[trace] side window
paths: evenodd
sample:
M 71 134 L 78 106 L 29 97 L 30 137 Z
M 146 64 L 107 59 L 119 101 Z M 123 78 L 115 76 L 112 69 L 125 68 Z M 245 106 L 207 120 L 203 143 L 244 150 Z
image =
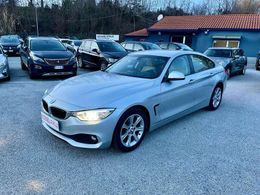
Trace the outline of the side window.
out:
M 94 40 L 91 45 L 91 49 L 89 50 L 93 51 L 95 48 L 98 52 L 99 50 L 99 49 L 97 44 Z
M 131 43 L 126 43 L 125 45 L 125 49 L 128 50 L 133 50 L 133 44 Z
M 139 44 L 135 44 L 134 47 L 134 51 L 143 51 L 145 49 Z
M 191 55 L 191 57 L 195 73 L 196 73 L 206 70 L 210 69 L 215 67 L 214 63 L 210 60 L 202 56 L 198 55 Z
M 169 49 L 172 50 L 179 50 L 180 49 L 179 46 L 178 46 L 174 44 L 169 44 Z
M 167 50 L 168 48 L 168 43 L 159 43 L 159 46 L 163 49 Z
M 168 72 L 171 73 L 173 71 L 177 71 L 182 73 L 186 76 L 191 74 L 190 65 L 188 57 L 185 55 L 178 57 L 175 59 L 174 59 L 169 68 Z

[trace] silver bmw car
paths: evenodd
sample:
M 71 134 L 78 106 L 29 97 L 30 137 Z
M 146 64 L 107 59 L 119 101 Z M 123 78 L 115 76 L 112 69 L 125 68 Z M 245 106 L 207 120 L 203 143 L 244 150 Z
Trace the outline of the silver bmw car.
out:
M 145 51 L 130 54 L 109 67 L 105 70 L 82 75 L 63 81 L 52 89 L 46 91 L 42 100 L 42 110 L 41 114 L 43 126 L 52 134 L 74 146 L 84 148 L 104 148 L 108 147 L 112 144 L 122 151 L 127 152 L 131 151 L 139 146 L 148 132 L 156 129 L 178 118 L 202 108 L 206 107 L 210 110 L 215 110 L 220 106 L 223 92 L 225 88 L 227 78 L 223 66 L 215 66 L 214 62 L 203 54 L 190 51 Z

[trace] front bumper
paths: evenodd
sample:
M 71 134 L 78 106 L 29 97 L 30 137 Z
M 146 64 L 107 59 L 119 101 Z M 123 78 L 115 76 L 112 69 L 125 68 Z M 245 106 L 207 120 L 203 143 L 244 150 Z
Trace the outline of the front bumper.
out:
M 109 148 L 112 142 L 113 134 L 119 115 L 119 111 L 114 111 L 110 116 L 103 120 L 96 122 L 87 122 L 81 121 L 77 118 L 73 116 L 70 116 L 64 120 L 57 118 L 52 115 L 50 111 L 47 112 L 42 105 L 42 112 L 43 112 L 53 119 L 59 122 L 59 131 L 57 131 L 52 128 L 46 123 L 42 120 L 42 125 L 52 134 L 57 137 L 65 141 L 71 145 L 75 147 L 84 148 L 94 149 L 103 148 Z M 76 107 L 63 102 L 59 100 L 56 100 L 55 103 L 51 104 L 53 97 L 47 96 L 43 98 L 45 102 L 48 103 L 48 107 L 54 107 L 61 108 L 64 110 L 72 110 L 70 111 L 82 110 L 82 108 Z M 94 136 L 97 140 L 97 142 L 89 142 L 83 138 L 87 136 Z M 81 139 L 75 138 L 75 137 L 84 137 Z
M 20 48 L 14 47 L 4 47 L 3 50 L 6 54 L 19 54 L 20 52 Z
M 54 68 L 58 66 L 43 64 L 37 63 L 33 63 L 29 66 L 31 66 L 31 71 L 33 75 L 40 76 L 63 76 L 72 75 L 76 73 L 77 71 L 77 64 L 76 62 L 65 65 L 57 65 L 64 67 L 61 69 L 56 69 Z
M 0 80 L 3 79 L 5 79 L 9 77 L 9 70 L 8 65 L 4 65 L 6 66 L 0 67 Z

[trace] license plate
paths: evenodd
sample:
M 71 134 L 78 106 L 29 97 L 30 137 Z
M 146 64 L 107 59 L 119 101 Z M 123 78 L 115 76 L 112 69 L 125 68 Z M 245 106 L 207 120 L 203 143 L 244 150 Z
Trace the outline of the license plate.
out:
M 13 50 L 9 50 L 9 52 L 13 52 Z
M 54 69 L 59 70 L 63 69 L 63 66 L 55 66 Z
M 59 122 L 45 114 L 46 113 L 41 112 L 41 117 L 43 122 L 47 124 L 48 126 L 57 131 L 59 131 Z

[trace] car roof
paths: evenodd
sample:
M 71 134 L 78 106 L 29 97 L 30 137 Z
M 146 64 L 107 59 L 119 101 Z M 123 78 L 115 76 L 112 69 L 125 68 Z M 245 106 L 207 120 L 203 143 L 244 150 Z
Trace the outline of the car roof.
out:
M 203 56 L 207 57 L 206 56 L 200 53 L 192 51 L 175 50 L 174 51 L 170 50 L 145 50 L 147 51 L 134 52 L 127 55 L 148 55 L 155 56 L 168 57 L 172 58 L 170 57 L 175 57 L 180 55 L 195 54 Z
M 212 48 L 207 48 L 209 49 L 222 50 L 235 50 L 240 48 L 235 48 L 221 47 L 210 47 Z
M 155 44 L 155 43 L 144 41 L 125 41 L 122 43 L 133 43 L 146 44 L 146 43 L 151 44 Z
M 59 40 L 57 38 L 53 37 L 43 37 L 45 36 L 40 37 L 36 37 L 32 36 L 34 37 L 28 37 L 28 39 L 33 40 Z
M 90 41 L 103 42 L 114 42 L 116 41 L 105 39 L 84 39 L 81 41 Z

